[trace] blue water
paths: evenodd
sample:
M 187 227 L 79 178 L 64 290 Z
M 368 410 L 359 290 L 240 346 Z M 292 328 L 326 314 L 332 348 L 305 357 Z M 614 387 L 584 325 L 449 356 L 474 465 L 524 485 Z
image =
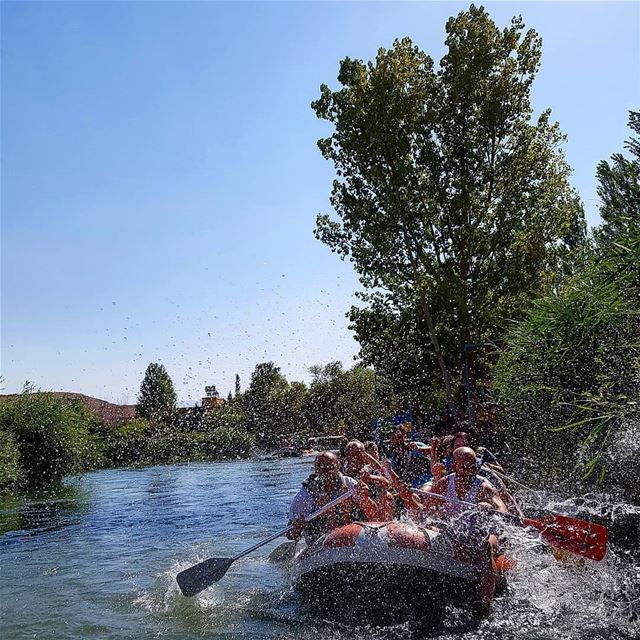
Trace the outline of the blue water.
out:
M 310 460 L 292 459 L 164 466 L 137 470 L 105 470 L 70 479 L 58 490 L 0 501 L 0 638 L 4 640 L 30 638 L 170 639 L 205 638 L 336 638 L 522 638 L 637 638 L 640 571 L 636 558 L 623 549 L 612 548 L 608 559 L 598 565 L 562 566 L 534 539 L 515 533 L 514 553 L 521 559 L 507 594 L 496 601 L 493 614 L 482 621 L 452 606 L 441 621 L 434 622 L 430 616 L 384 627 L 349 622 L 347 612 L 324 619 L 307 610 L 290 587 L 285 570 L 266 559 L 279 540 L 234 564 L 222 581 L 191 600 L 181 596 L 174 579 L 178 571 L 208 557 L 232 555 L 285 525 L 288 506 L 301 481 L 309 472 Z

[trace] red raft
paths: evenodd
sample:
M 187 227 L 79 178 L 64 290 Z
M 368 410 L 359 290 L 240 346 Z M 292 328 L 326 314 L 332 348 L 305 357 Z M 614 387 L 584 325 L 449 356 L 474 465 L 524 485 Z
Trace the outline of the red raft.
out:
M 348 605 L 349 609 L 360 608 L 371 610 L 382 606 L 387 614 L 390 607 L 405 609 L 425 608 L 426 603 L 435 606 L 451 599 L 474 599 L 477 595 L 479 572 L 477 566 L 455 548 L 450 538 L 436 528 L 430 528 L 403 521 L 386 522 L 359 522 L 340 527 L 320 537 L 297 556 L 291 569 L 295 588 L 309 600 L 325 608 Z

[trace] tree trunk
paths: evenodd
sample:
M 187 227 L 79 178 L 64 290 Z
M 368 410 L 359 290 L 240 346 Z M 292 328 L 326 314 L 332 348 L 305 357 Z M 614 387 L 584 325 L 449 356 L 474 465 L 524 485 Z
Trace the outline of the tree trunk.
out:
M 421 290 L 419 294 L 422 311 L 428 327 L 430 338 L 434 347 L 437 359 L 443 378 L 447 399 L 447 404 L 453 418 L 455 425 L 458 422 L 457 409 L 453 396 L 450 377 L 439 343 L 434 327 L 429 305 L 424 292 Z

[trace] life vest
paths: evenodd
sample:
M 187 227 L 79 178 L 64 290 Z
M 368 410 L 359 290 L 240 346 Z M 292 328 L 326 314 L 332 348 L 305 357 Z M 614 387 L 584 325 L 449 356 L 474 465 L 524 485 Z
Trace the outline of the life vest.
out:
M 476 507 L 479 491 L 484 480 L 483 478 L 476 476 L 469 490 L 462 500 L 458 496 L 456 489 L 456 477 L 454 473 L 448 475 L 448 482 L 446 494 L 447 499 L 444 506 L 449 522 L 452 526 L 456 537 L 467 537 L 478 533 L 480 529 L 479 515 Z
M 348 499 L 326 513 L 313 519 L 307 526 L 307 534 L 312 539 L 336 528 L 365 518 L 357 504 L 353 499 Z M 321 482 L 316 474 L 313 474 L 302 483 L 312 497 L 316 508 L 320 508 L 325 504 L 346 492 L 348 488 L 344 475 L 339 474 L 339 479 L 332 491 L 328 492 Z

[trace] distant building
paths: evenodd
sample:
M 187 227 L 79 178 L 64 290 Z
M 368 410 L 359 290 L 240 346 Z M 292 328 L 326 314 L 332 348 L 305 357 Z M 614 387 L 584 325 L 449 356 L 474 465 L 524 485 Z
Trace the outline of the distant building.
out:
M 202 406 L 205 411 L 212 409 L 216 409 L 221 408 L 224 404 L 224 399 L 221 398 L 215 386 L 213 385 L 209 385 L 205 387 L 205 397 L 202 398 Z

